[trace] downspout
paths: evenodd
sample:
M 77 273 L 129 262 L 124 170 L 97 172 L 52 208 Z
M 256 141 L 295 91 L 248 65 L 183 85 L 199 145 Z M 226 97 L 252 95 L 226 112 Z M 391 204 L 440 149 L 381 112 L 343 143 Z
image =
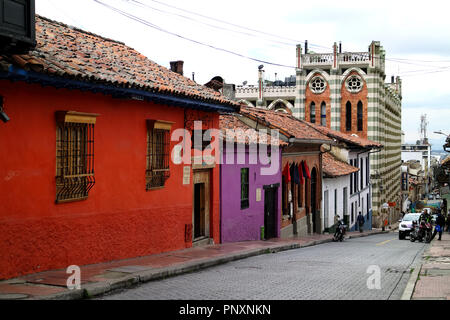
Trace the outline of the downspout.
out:
M 369 151 L 368 158 L 369 156 L 369 189 L 370 199 L 372 203 L 372 180 L 370 178 L 370 165 L 371 167 L 370 159 L 370 155 L 373 154 L 381 152 L 382 148 L 382 147 L 378 148 L 377 147 L 376 151 Z M 371 204 L 372 214 L 372 226 L 373 224 L 373 207 Z
M 323 191 L 324 193 L 323 187 L 323 183 L 324 179 L 323 172 L 322 167 L 323 169 L 323 154 L 328 153 L 332 151 L 332 148 L 330 144 L 329 146 L 329 150 L 325 151 L 320 151 L 320 156 L 319 161 L 321 172 L 321 183 L 320 202 L 322 205 L 323 195 Z M 323 230 L 324 233 L 325 231 L 324 224 L 323 226 L 322 224 Z M 325 221 L 325 215 L 323 211 L 323 215 Z M 332 139 L 334 140 L 335 143 L 336 141 L 336 139 Z M 323 210 L 324 208 L 323 209 L 321 205 L 321 209 Z

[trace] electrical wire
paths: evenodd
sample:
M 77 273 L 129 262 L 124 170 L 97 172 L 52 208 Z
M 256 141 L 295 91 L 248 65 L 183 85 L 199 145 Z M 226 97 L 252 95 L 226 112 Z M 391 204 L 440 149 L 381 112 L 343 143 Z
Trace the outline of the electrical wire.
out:
M 291 42 L 291 43 L 266 38 L 253 34 L 246 32 L 235 30 L 229 29 L 231 28 L 226 28 L 215 25 L 198 20 L 191 17 L 167 11 L 150 6 L 139 1 L 135 1 L 121 0 L 129 3 L 133 3 L 134 5 L 149 9 L 166 14 L 173 15 L 201 24 L 217 29 L 245 35 L 251 37 L 259 38 L 268 41 L 284 45 L 291 46 L 295 46 L 296 44 Z
M 117 8 L 109 5 L 98 0 L 92 0 L 95 2 L 132 20 L 157 30 L 197 44 L 214 49 L 220 51 L 228 53 L 239 57 L 266 64 L 275 66 L 288 68 L 295 69 L 295 67 L 293 66 L 275 63 L 255 58 L 250 57 L 233 51 L 222 48 L 216 47 L 212 45 L 201 42 L 181 35 L 164 29 L 154 24 L 153 24 L 146 20 L 133 15 Z
M 168 34 L 194 43 L 250 60 L 280 67 L 295 69 L 295 66 L 286 65 L 272 62 L 251 57 L 226 49 L 218 47 L 202 42 L 195 40 L 165 29 L 146 20 L 138 17 L 132 14 L 97 0 L 93 0 L 93 1 L 134 21 Z M 374 56 L 375 59 L 383 59 L 390 62 L 422 66 L 428 67 L 433 69 L 412 70 L 399 73 L 404 77 L 422 75 L 432 73 L 446 72 L 450 66 L 433 66 L 414 63 L 410 61 L 435 62 L 446 62 L 446 60 L 437 61 L 423 60 L 415 60 L 403 58 L 387 58 Z M 134 5 L 148 8 L 160 12 L 174 15 L 199 23 L 207 25 L 211 27 L 227 31 L 243 34 L 248 36 L 259 37 L 246 32 L 242 32 L 225 28 L 202 22 L 187 16 L 159 9 L 136 0 L 121 0 L 130 3 L 134 3 Z M 204 18 L 262 34 L 274 36 L 292 41 L 296 41 L 289 38 L 282 37 L 262 31 L 245 27 L 207 16 L 166 4 L 156 0 L 150 0 L 150 1 L 191 14 L 193 14 Z M 355 53 L 351 52 L 350 54 L 354 57 L 366 58 L 368 53 Z M 263 38 L 266 40 L 275 42 L 286 45 L 291 45 L 291 44 L 271 39 Z M 327 47 L 310 44 L 312 46 L 327 48 Z
M 258 30 L 243 26 L 232 23 L 219 19 L 208 16 L 195 12 L 191 11 L 178 7 L 160 1 L 154 0 L 149 0 L 158 4 L 174 9 L 187 13 L 194 15 L 210 20 L 217 22 L 235 27 L 246 30 L 261 34 L 286 40 L 293 42 L 295 44 L 304 42 L 294 39 Z M 133 2 L 151 8 L 150 6 L 137 0 L 122 0 L 128 2 Z M 313 47 L 329 49 L 329 47 L 327 47 L 311 43 L 308 43 L 308 45 Z

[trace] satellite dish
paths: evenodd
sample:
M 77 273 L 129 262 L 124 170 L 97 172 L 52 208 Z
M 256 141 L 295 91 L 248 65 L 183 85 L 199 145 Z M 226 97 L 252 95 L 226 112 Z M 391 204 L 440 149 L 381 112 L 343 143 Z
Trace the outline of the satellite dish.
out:
M 244 81 L 243 83 L 244 87 L 247 83 L 247 81 Z
M 265 67 L 262 65 L 261 65 L 257 67 L 259 68 L 257 69 L 261 70 Z

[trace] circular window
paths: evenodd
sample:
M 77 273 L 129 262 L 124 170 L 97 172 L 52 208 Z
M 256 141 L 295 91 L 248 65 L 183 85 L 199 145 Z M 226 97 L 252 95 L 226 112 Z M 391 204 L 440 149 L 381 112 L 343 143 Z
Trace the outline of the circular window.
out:
M 310 82 L 310 88 L 313 93 L 318 94 L 319 94 L 325 91 L 326 87 L 326 83 L 324 79 L 322 77 L 318 76 L 315 76 Z
M 349 92 L 355 93 L 360 92 L 363 86 L 363 80 L 358 76 L 354 75 L 349 77 L 346 83 L 347 88 Z

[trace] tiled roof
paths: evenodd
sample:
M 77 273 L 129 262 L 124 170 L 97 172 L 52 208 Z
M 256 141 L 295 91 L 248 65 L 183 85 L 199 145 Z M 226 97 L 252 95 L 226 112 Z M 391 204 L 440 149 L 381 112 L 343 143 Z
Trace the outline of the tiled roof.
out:
M 327 152 L 323 154 L 322 163 L 323 170 L 324 174 L 328 177 L 338 177 L 348 175 L 355 172 L 359 171 L 359 169 L 355 167 L 350 165 L 347 163 L 337 159 L 331 154 Z
M 263 144 L 274 145 L 287 145 L 287 143 L 283 141 L 270 136 L 270 134 L 265 134 L 250 127 L 240 120 L 237 115 L 231 114 L 227 115 L 220 115 L 220 122 L 221 138 L 227 141 L 239 142 L 241 143 L 245 140 L 245 144 L 249 144 L 250 141 L 254 142 L 265 141 L 267 142 Z M 227 134 L 227 130 L 236 130 L 233 131 L 236 135 L 231 136 Z
M 380 148 L 384 146 L 379 143 L 370 140 L 357 136 L 348 134 L 330 129 L 324 126 L 321 126 L 317 124 L 313 124 L 305 121 L 308 125 L 312 127 L 331 138 L 361 147 L 366 148 Z
M 131 88 L 159 93 L 167 95 L 178 96 L 218 104 L 224 104 L 234 106 L 238 109 L 238 103 L 227 99 L 218 92 L 199 84 L 168 69 L 159 65 L 133 49 L 120 42 L 112 40 L 36 15 L 36 37 L 37 45 L 35 49 L 28 54 L 18 55 L 0 55 L 0 71 L 7 71 L 11 65 L 24 69 L 46 74 L 52 76 L 60 77 L 87 82 L 92 82 L 111 85 L 123 88 Z
M 266 109 L 243 106 L 241 106 L 241 114 L 262 124 L 268 127 L 278 129 L 280 132 L 288 137 L 292 137 L 303 140 L 314 140 L 323 141 L 320 143 L 329 142 L 333 141 L 325 135 L 309 126 L 302 120 L 300 120 L 289 114 Z

